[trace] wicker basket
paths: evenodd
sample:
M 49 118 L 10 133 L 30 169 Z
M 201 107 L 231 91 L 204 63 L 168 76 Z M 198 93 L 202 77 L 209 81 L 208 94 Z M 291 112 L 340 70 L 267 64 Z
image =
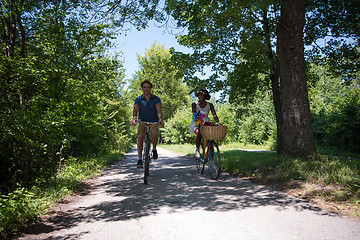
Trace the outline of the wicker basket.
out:
M 227 133 L 227 126 L 225 125 L 221 125 L 219 126 L 201 126 L 201 134 L 205 140 L 217 140 L 224 139 Z

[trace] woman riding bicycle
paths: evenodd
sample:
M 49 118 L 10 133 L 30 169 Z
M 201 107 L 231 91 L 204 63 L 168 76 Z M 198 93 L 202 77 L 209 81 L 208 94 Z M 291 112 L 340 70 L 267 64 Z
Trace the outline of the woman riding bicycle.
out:
M 198 97 L 198 102 L 196 102 L 192 103 L 192 111 L 194 115 L 199 114 L 201 114 L 203 118 L 202 119 L 203 123 L 210 122 L 210 120 L 208 116 L 209 112 L 211 111 L 215 121 L 216 121 L 217 125 L 220 125 L 218 117 L 217 117 L 215 109 L 212 103 L 206 101 L 206 100 L 210 100 L 210 96 L 208 91 L 205 89 L 201 89 L 196 92 L 195 96 Z M 199 148 L 201 141 L 200 125 L 197 120 L 193 118 L 189 129 L 190 133 L 195 133 L 196 135 L 196 140 L 195 157 L 198 158 L 200 157 Z

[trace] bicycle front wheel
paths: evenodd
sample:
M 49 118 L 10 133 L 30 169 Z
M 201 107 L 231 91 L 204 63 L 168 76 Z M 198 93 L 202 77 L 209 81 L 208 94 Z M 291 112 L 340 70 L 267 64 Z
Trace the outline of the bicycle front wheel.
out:
M 151 156 L 147 155 L 145 156 L 144 171 L 144 184 L 147 184 L 148 182 L 149 173 L 150 157 Z
M 147 184 L 148 182 L 149 173 L 150 157 L 150 140 L 148 135 L 147 134 L 145 141 L 145 145 L 144 154 L 143 159 L 144 157 L 144 184 Z
M 196 158 L 196 162 L 197 168 L 198 173 L 201 174 L 203 173 L 205 164 L 204 161 L 204 147 L 202 143 L 201 142 L 199 148 L 200 158 Z
M 208 165 L 209 173 L 212 179 L 214 180 L 218 179 L 219 176 L 221 171 L 221 165 L 220 152 L 217 143 L 214 141 L 210 141 L 209 144 L 209 154 L 208 161 L 209 159 Z

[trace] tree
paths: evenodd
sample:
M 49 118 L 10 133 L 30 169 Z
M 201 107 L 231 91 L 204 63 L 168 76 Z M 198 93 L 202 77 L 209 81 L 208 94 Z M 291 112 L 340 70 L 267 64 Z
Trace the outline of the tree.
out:
M 360 48 L 359 43 L 360 31 L 358 25 L 360 18 L 360 2 L 356 0 L 344 0 L 340 1 L 334 0 L 315 0 L 309 2 L 307 8 L 308 14 L 306 15 L 305 36 L 305 43 L 308 45 L 312 44 L 316 46 L 307 51 L 308 58 L 312 60 L 327 66 L 333 75 L 341 77 L 344 82 L 348 85 L 359 79 L 360 63 Z M 317 39 L 321 39 L 323 44 L 317 43 Z
M 207 65 L 212 65 L 213 75 L 207 80 L 214 90 L 226 89 L 230 86 L 230 100 L 234 101 L 240 94 L 244 98 L 255 93 L 257 89 L 264 90 L 271 86 L 272 90 L 277 124 L 277 149 L 279 153 L 290 156 L 301 156 L 311 154 L 316 150 L 311 135 L 310 115 L 308 105 L 305 72 L 305 63 L 303 53 L 302 31 L 305 22 L 305 5 L 295 1 L 281 1 L 281 5 L 275 1 L 227 1 L 223 2 L 217 1 L 206 2 L 202 1 L 168 1 L 168 11 L 177 21 L 179 27 L 187 27 L 189 33 L 179 37 L 180 44 L 193 48 L 195 53 L 186 55 L 181 53 L 174 53 L 175 60 L 178 62 L 186 76 L 186 80 L 192 83 L 194 79 L 198 82 L 192 75 Z M 296 54 L 297 63 L 292 60 L 286 61 L 283 52 L 289 50 Z M 293 129 L 289 126 L 294 124 L 294 111 L 301 115 L 301 121 Z M 297 24 L 290 27 L 286 21 L 290 17 Z M 300 38 L 293 39 L 285 34 L 292 36 L 295 32 Z M 293 64 L 292 71 L 287 72 L 288 64 Z M 299 92 L 293 95 L 287 94 L 295 89 Z M 287 7 L 294 3 L 299 9 Z M 294 85 L 288 84 L 294 80 L 298 81 Z M 288 136 L 293 140 L 288 144 Z M 289 26 L 292 32 L 287 32 Z M 226 77 L 225 81 L 219 77 Z M 301 99 L 296 99 L 301 96 L 305 97 Z M 300 125 L 305 121 L 306 125 Z M 276 56 L 274 49 L 278 52 Z M 291 49 L 296 46 L 296 50 Z M 301 65 L 296 68 L 297 64 Z M 300 84 L 299 88 L 295 87 Z
M 315 152 L 315 145 L 311 122 L 310 110 L 305 71 L 304 47 L 303 38 L 303 29 L 305 22 L 305 2 L 302 0 L 286 0 L 281 2 L 281 15 L 278 26 L 277 43 L 277 53 L 279 61 L 280 75 L 280 95 L 281 113 L 280 126 L 277 130 L 282 132 L 282 137 L 278 138 L 278 152 L 282 154 L 294 157 L 308 155 Z
M 172 52 L 180 73 L 185 75 L 185 81 L 194 89 L 205 85 L 214 91 L 223 90 L 230 95 L 231 102 L 240 94 L 242 99 L 246 100 L 259 89 L 267 88 L 270 84 L 273 94 L 273 101 L 276 115 L 277 129 L 277 148 L 279 153 L 291 156 L 300 156 L 310 154 L 315 151 L 310 126 L 309 110 L 307 96 L 306 81 L 302 59 L 289 59 L 301 64 L 298 68 L 287 72 L 286 69 L 290 64 L 275 53 L 285 50 L 292 50 L 288 44 L 295 44 L 291 37 L 285 37 L 286 33 L 282 20 L 293 16 L 298 18 L 296 29 L 304 28 L 306 11 L 308 11 L 306 22 L 305 35 L 301 34 L 305 39 L 307 44 L 316 44 L 317 39 L 324 37 L 331 33 L 334 38 L 349 37 L 355 37 L 355 44 L 348 44 L 343 40 L 331 40 L 329 45 L 321 54 L 325 54 L 325 60 L 331 63 L 333 71 L 348 78 L 344 80 L 350 82 L 358 77 L 358 64 L 359 54 L 358 39 L 359 33 L 357 25 L 358 21 L 359 3 L 355 0 L 337 1 L 333 0 L 321 1 L 277 1 L 273 0 L 259 1 L 206 1 L 166 0 L 165 5 L 165 11 L 175 19 L 178 27 L 183 27 L 188 30 L 186 35 L 179 36 L 179 43 L 194 50 L 194 54 L 185 54 Z M 138 2 L 130 1 L 131 5 L 123 5 L 121 9 L 136 5 L 148 17 L 141 19 L 146 21 L 152 18 L 165 20 L 164 16 L 161 11 L 154 10 L 159 6 L 159 1 L 148 0 Z M 207 79 L 200 79 L 194 74 L 203 71 L 205 66 L 211 66 L 214 74 Z M 293 112 L 298 112 L 304 121 L 295 123 L 283 122 L 294 120 Z M 290 78 L 299 84 L 298 88 L 286 84 Z M 299 47 L 300 42 L 297 38 L 295 52 L 303 51 Z M 315 59 L 320 52 L 313 47 L 315 55 L 308 55 Z M 301 8 L 291 10 L 287 6 L 293 4 Z M 297 89 L 295 96 L 289 95 L 289 91 Z M 294 127 L 300 128 L 296 131 L 289 130 Z M 291 136 L 291 144 L 285 136 Z M 286 39 L 279 41 L 279 36 Z M 115 3 L 120 4 L 120 0 Z
M 55 173 L 62 160 L 70 155 L 81 156 L 100 153 L 114 148 L 115 144 L 113 137 L 120 132 L 126 136 L 127 132 L 123 133 L 127 110 L 127 104 L 120 91 L 123 84 L 124 72 L 122 64 L 116 57 L 112 58 L 106 56 L 105 51 L 113 34 L 112 26 L 104 23 L 90 23 L 88 19 L 90 13 L 87 4 L 77 1 L 1 1 L 0 42 L 0 66 L 0 123 L 2 127 L 0 134 L 0 190 L 11 188 L 16 183 L 27 184 L 41 176 L 48 177 Z
M 142 94 L 140 86 L 141 82 L 147 79 L 154 85 L 152 93 L 160 97 L 162 102 L 163 114 L 164 121 L 174 116 L 179 107 L 185 106 L 189 105 L 190 99 L 189 94 L 189 90 L 186 85 L 182 83 L 182 79 L 178 77 L 176 68 L 174 66 L 171 61 L 171 55 L 169 51 L 159 44 L 153 43 L 150 49 L 147 50 L 143 56 L 138 55 L 138 59 L 140 66 L 140 70 L 136 72 L 135 76 L 131 79 L 128 91 L 132 104 L 136 97 Z

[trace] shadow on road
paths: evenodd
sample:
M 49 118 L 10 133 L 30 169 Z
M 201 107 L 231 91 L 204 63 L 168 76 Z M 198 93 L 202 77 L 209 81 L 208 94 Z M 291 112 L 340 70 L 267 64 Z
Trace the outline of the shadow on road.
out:
M 150 171 L 149 185 L 143 185 L 143 170 L 135 167 L 137 155 L 136 149 L 132 149 L 123 159 L 112 166 L 98 179 L 96 187 L 90 194 L 85 196 L 72 207 L 51 216 L 45 221 L 27 231 L 32 234 L 42 234 L 64 229 L 68 229 L 83 223 L 87 223 L 96 221 L 109 222 L 130 220 L 157 214 L 165 209 L 167 212 L 199 210 L 212 211 L 228 211 L 236 209 L 256 208 L 263 206 L 274 206 L 279 212 L 290 208 L 300 211 L 309 210 L 322 215 L 332 215 L 306 202 L 289 196 L 265 186 L 253 184 L 249 181 L 239 179 L 227 174 L 221 175 L 218 181 L 211 180 L 206 168 L 203 175 L 197 175 L 194 159 L 174 154 L 165 150 L 159 151 L 160 160 L 153 160 Z M 66 238 L 73 239 L 87 233 L 84 231 L 75 236 L 69 234 Z M 50 239 L 56 239 L 56 237 L 51 237 Z

